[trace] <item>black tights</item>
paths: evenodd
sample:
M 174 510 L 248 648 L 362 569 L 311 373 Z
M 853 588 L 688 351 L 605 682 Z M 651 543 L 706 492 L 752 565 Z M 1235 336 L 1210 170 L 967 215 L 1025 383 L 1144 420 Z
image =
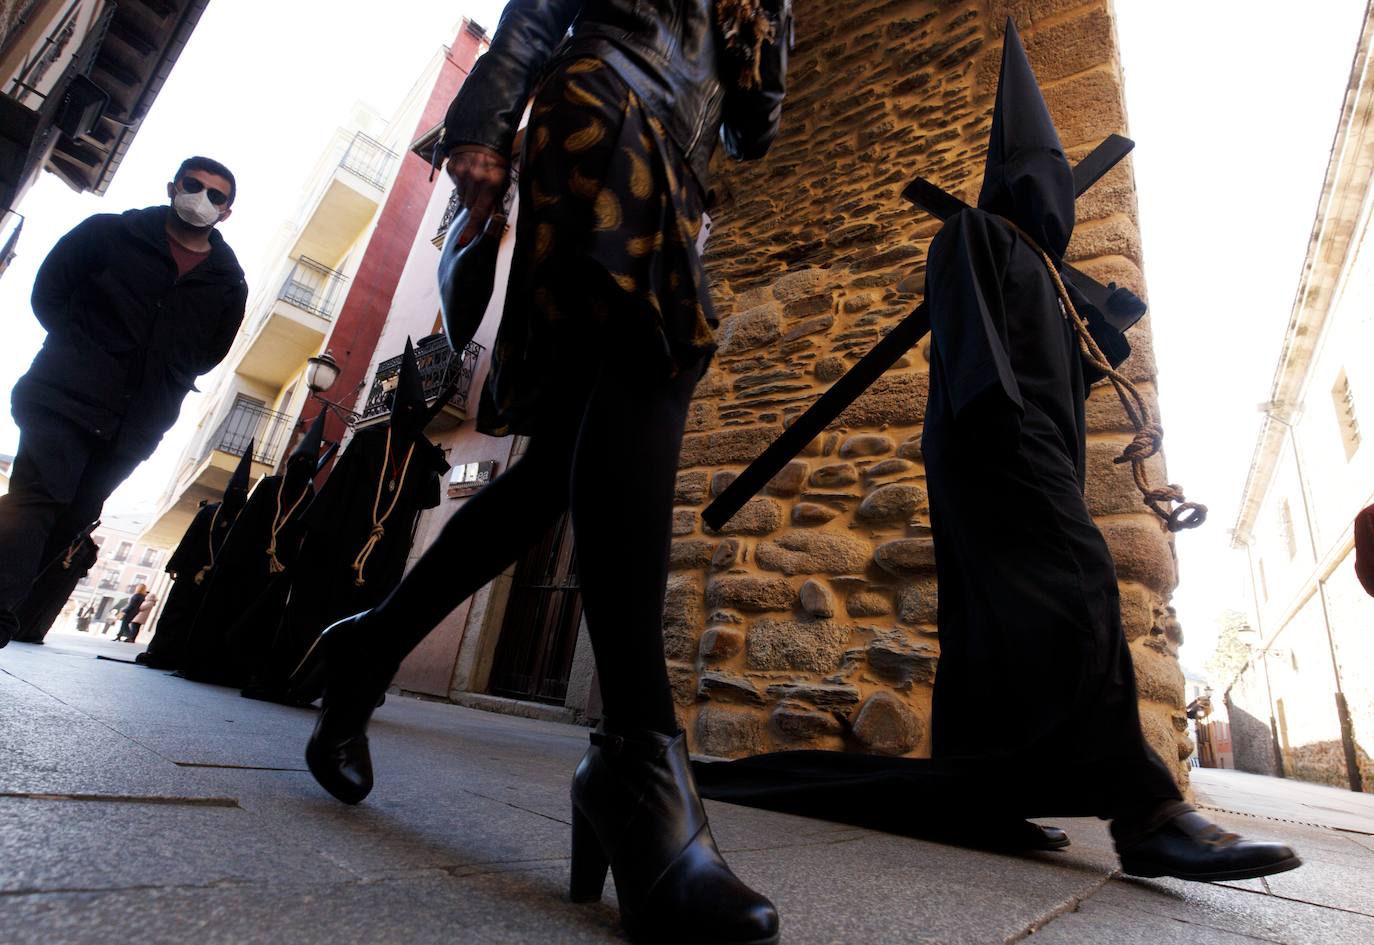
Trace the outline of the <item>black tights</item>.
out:
M 663 653 L 662 619 L 671 537 L 672 501 L 686 414 L 701 367 L 690 365 L 673 378 L 645 382 L 607 367 L 587 391 L 566 390 L 557 409 L 540 419 L 525 456 L 463 504 L 397 587 L 372 613 L 398 649 L 388 654 L 398 663 L 455 607 L 510 566 L 570 508 L 585 611 L 607 718 L 627 727 L 643 727 L 667 734 L 677 731 Z

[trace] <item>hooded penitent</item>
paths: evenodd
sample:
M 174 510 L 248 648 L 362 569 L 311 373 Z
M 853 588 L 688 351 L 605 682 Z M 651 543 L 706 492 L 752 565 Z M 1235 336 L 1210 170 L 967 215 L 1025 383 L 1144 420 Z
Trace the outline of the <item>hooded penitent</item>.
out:
M 222 515 L 228 514 L 231 518 L 236 517 L 247 501 L 251 485 L 251 471 L 256 441 L 251 439 L 226 487 L 221 500 Z
M 376 605 L 394 587 L 404 570 L 418 513 L 439 503 L 440 475 L 448 468 L 442 452 L 425 438 L 423 430 L 433 413 L 427 405 L 413 348 L 408 339 L 402 358 L 389 423 L 357 429 L 314 503 L 307 518 L 307 533 L 292 575 L 288 600 L 271 648 L 256 664 L 253 683 L 244 695 L 284 701 L 311 701 L 318 692 L 286 692 L 286 680 L 319 634 L 330 623 Z
M 1008 19 L 983 182 L 977 208 L 1009 219 L 1057 261 L 1062 259 L 1073 230 L 1075 192 L 1073 174 L 1015 26 Z
M 313 480 L 318 473 L 326 415 L 326 411 L 322 408 L 308 429 L 288 458 L 284 475 L 287 482 L 287 494 L 292 496 L 299 495 L 302 488 Z
M 1084 378 L 1077 337 L 1061 309 L 1055 277 L 1074 225 L 1074 180 L 1014 26 L 1008 22 L 983 187 L 977 208 L 953 212 L 930 245 L 924 294 L 931 321 L 930 379 L 922 442 L 938 583 L 940 659 L 935 679 L 928 759 L 867 757 L 843 752 L 787 752 L 698 768 L 704 796 L 797 812 L 958 836 L 962 830 L 1037 836 L 1039 829 L 1015 823 L 1026 816 L 1108 816 L 1179 798 L 1172 776 L 1141 737 L 1131 659 L 1123 636 L 1113 560 L 1084 502 Z M 922 822 L 914 810 L 935 814 Z

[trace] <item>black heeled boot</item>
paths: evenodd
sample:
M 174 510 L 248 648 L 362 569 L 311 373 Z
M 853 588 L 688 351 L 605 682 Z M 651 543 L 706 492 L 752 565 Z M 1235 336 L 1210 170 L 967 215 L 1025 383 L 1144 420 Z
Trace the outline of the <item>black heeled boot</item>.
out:
M 1111 829 L 1124 874 L 1142 877 L 1168 876 L 1189 881 L 1210 882 L 1255 878 L 1294 869 L 1303 863 L 1296 853 L 1284 843 L 1247 840 L 1216 825 L 1188 805 L 1180 803 L 1162 805 L 1149 815 L 1133 820 L 1119 818 L 1113 821 Z
M 658 945 L 774 945 L 778 940 L 778 916 L 773 904 L 734 876 L 716 848 L 694 781 L 682 732 L 672 737 L 649 731 L 617 734 L 599 730 L 591 734 L 592 743 L 575 772 L 572 788 L 573 825 L 570 895 L 575 903 L 600 900 L 608 868 L 614 877 L 623 927 L 634 941 Z
M 393 673 L 378 669 L 376 655 L 366 649 L 368 611 L 334 623 L 322 633 L 290 678 L 289 691 L 323 691 L 321 710 L 305 752 L 308 768 L 319 784 L 337 799 L 348 804 L 358 804 L 370 793 L 374 781 L 366 730 L 374 709 L 380 704 Z

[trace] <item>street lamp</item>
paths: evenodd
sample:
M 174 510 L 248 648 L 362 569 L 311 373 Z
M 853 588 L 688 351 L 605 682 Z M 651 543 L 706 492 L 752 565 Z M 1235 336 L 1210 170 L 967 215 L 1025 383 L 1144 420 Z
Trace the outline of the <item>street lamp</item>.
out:
M 313 397 L 320 401 L 324 408 L 334 410 L 346 425 L 352 426 L 359 420 L 358 415 L 339 404 L 329 400 L 322 395 L 336 383 L 342 369 L 329 350 L 321 354 L 308 359 L 305 375 L 305 382 Z M 361 388 L 362 381 L 354 392 Z

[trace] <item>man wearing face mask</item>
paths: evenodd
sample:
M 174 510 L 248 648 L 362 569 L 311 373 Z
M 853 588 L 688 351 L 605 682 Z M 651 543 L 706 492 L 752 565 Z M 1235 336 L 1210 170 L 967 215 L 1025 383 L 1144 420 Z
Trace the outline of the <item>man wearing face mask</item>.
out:
M 8 495 L 0 497 L 0 647 L 7 643 L 17 624 L 13 613 L 44 563 L 63 550 L 88 523 L 98 518 L 108 496 L 155 448 L 175 419 L 197 376 L 208 372 L 226 356 L 244 314 L 248 289 L 235 255 L 214 227 L 230 216 L 237 185 L 227 167 L 203 156 L 184 160 L 166 189 L 171 204 L 89 217 L 60 239 L 38 270 L 32 294 L 32 311 L 47 332 L 44 345 L 12 392 L 12 413 L 22 432 Z

